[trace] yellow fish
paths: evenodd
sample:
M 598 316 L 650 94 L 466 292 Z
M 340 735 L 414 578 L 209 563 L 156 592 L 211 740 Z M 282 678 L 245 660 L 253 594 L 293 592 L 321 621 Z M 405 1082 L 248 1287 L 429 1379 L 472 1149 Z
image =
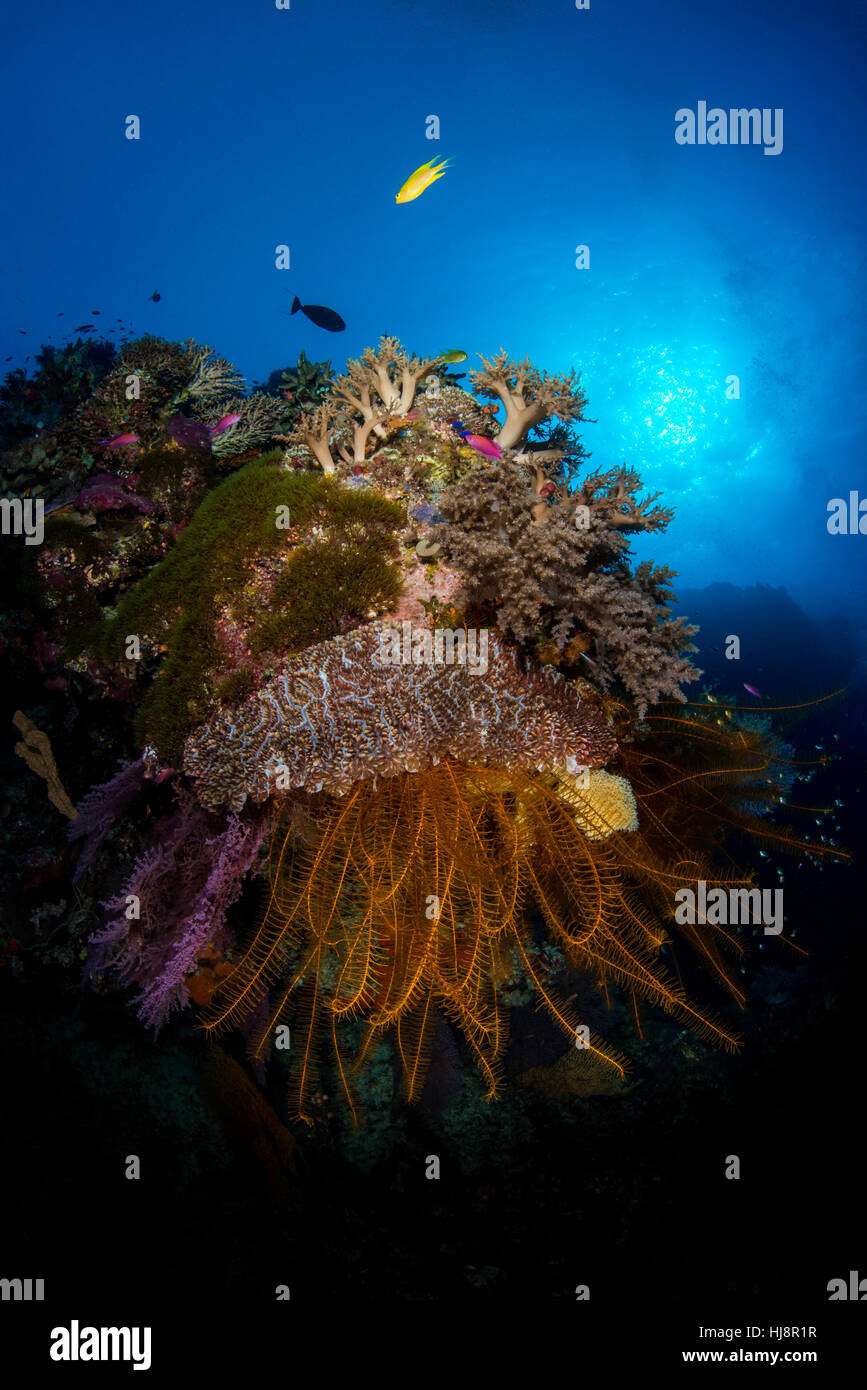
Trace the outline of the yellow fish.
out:
M 396 203 L 405 203 L 413 200 L 420 196 L 435 180 L 442 176 L 449 163 L 448 158 L 437 165 L 433 159 L 418 168 L 406 181 L 395 198 Z

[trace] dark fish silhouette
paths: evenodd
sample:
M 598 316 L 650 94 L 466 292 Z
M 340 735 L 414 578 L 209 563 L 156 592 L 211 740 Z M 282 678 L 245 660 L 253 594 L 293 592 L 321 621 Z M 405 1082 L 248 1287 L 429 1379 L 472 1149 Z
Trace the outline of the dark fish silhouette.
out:
M 155 290 L 151 296 L 148 298 L 154 302 L 159 302 L 161 296 L 159 292 Z
M 7 362 L 13 360 L 11 355 L 4 360 Z
M 342 317 L 335 311 L 324 306 L 312 304 L 302 305 L 296 294 L 290 313 L 294 314 L 300 310 L 311 322 L 325 330 L 338 333 L 346 328 L 346 324 Z
M 26 335 L 27 330 L 19 330 L 19 333 L 22 334 Z
M 92 315 L 95 315 L 97 316 L 102 312 L 97 310 L 94 310 L 90 311 Z
M 64 313 L 61 311 L 55 315 L 59 317 L 64 316 Z
M 92 330 L 96 327 L 91 324 L 87 324 L 81 325 L 75 327 L 73 331 L 78 332 Z

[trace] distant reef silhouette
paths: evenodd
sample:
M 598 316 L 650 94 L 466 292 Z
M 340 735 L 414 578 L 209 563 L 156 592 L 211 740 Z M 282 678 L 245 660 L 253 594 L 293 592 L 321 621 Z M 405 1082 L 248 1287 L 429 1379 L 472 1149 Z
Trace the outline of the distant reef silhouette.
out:
M 676 613 L 699 625 L 700 630 L 694 641 L 700 652 L 694 659 L 703 672 L 703 683 L 712 687 L 717 682 L 723 692 L 744 696 L 743 683 L 755 685 L 767 702 L 810 697 L 844 686 L 863 683 L 863 658 L 859 648 L 858 630 L 848 615 L 830 616 L 824 625 L 809 619 L 785 588 L 762 584 L 745 587 L 717 581 L 703 588 L 681 589 Z M 732 634 L 740 637 L 740 660 L 726 659 L 726 638 Z

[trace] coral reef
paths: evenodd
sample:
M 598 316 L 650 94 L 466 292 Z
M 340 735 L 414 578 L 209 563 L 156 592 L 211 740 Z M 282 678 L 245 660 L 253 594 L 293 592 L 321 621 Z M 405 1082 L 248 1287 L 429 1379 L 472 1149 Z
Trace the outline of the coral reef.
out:
M 458 604 L 495 602 L 498 622 L 505 632 L 542 650 L 553 644 L 555 658 L 566 653 L 566 664 L 573 666 L 584 653 L 595 680 L 607 689 L 616 681 L 637 699 L 640 713 L 663 696 L 684 699 L 679 686 L 699 676 L 687 657 L 696 628 L 669 616 L 671 572 L 646 562 L 632 572 L 627 564 L 630 529 L 663 530 L 672 513 L 652 505 L 655 499 L 637 500 L 639 479 L 626 471 L 590 478 L 565 501 L 538 501 L 527 463 L 508 453 L 502 461 L 479 460 L 443 494 L 440 505 L 446 523 L 437 530 L 450 561 L 464 580 Z M 537 507 L 544 506 L 547 520 L 541 527 L 533 514 Z
M 122 982 L 139 984 L 138 1013 L 146 1024 L 159 1029 L 172 1010 L 188 1003 L 185 983 L 207 951 L 227 945 L 226 912 L 240 894 L 245 877 L 256 864 L 266 826 L 266 817 L 260 813 L 244 817 L 230 816 L 222 828 L 215 828 L 204 811 L 181 791 L 174 812 L 156 828 L 153 845 L 135 865 L 121 892 L 103 905 L 108 918 L 103 926 L 93 937 L 89 968 L 92 976 L 111 970 Z
M 165 653 L 161 668 L 143 701 L 137 719 L 142 742 L 153 744 L 169 761 L 179 758 L 185 734 L 208 717 L 221 697 L 220 682 L 244 669 L 260 683 L 263 656 L 274 642 L 301 647 L 366 619 L 371 607 L 389 608 L 399 591 L 393 531 L 402 513 L 379 496 L 352 493 L 329 479 L 290 473 L 277 458 L 268 456 L 246 466 L 210 492 L 164 561 L 123 599 L 99 646 L 106 659 L 123 660 L 127 635 L 136 633 L 150 654 Z M 339 586 L 338 572 L 345 576 L 343 590 Z M 279 525 L 284 514 L 291 525 Z M 232 696 L 225 686 L 221 698 Z
M 288 402 L 258 393 L 244 396 L 244 378 L 230 362 L 191 340 L 179 344 L 149 335 L 125 342 L 118 353 L 112 343 L 79 340 L 60 351 L 46 347 L 37 355 L 38 371 L 31 380 L 20 371 L 9 374 L 0 390 L 0 400 L 6 407 L 6 433 L 0 435 L 0 458 L 7 490 L 44 497 L 48 503 L 66 506 L 78 494 L 97 461 L 115 466 L 115 482 L 124 483 L 134 474 L 133 463 L 142 450 L 163 451 L 170 439 L 186 450 L 211 452 L 211 438 L 205 426 L 230 410 L 242 416 L 236 428 L 213 438 L 214 454 L 228 460 L 267 446 L 293 419 Z M 134 434 L 135 442 L 116 452 L 106 442 L 120 434 Z
M 486 670 L 474 669 L 467 662 L 390 664 L 391 630 L 374 626 L 312 647 L 285 662 L 279 675 L 235 710 L 223 712 L 187 741 L 183 764 L 203 805 L 212 809 L 227 804 L 239 811 L 248 798 L 259 803 L 286 789 L 346 793 L 359 781 L 393 776 L 402 771 L 421 772 L 448 755 L 468 764 L 549 769 L 571 758 L 590 767 L 606 763 L 616 751 L 615 738 L 596 708 L 581 701 L 563 680 L 541 673 L 527 674 L 494 637 L 489 642 Z
M 633 791 L 627 779 L 602 770 L 591 770 L 586 775 L 586 787 L 581 779 L 570 774 L 567 768 L 557 768 L 552 782 L 558 798 L 571 805 L 576 814 L 576 823 L 589 840 L 606 839 L 616 831 L 634 831 L 638 829 L 638 813 Z
M 0 452 L 13 449 L 29 436 L 51 430 L 66 414 L 89 398 L 114 361 L 116 350 L 113 344 L 78 338 L 62 348 L 45 345 L 35 354 L 36 370 L 30 379 L 22 368 L 17 368 L 7 374 L 0 388 Z
M 276 437 L 291 424 L 291 415 L 286 401 L 261 393 L 255 393 L 245 396 L 231 396 L 222 400 L 218 409 L 205 412 L 218 417 L 225 414 L 236 413 L 240 415 L 240 421 L 230 429 L 215 436 L 211 445 L 213 453 L 220 458 L 236 457 L 254 450 L 263 450 L 273 443 Z
M 618 1021 L 653 1004 L 710 1041 L 731 1049 L 745 992 L 730 960 L 746 943 L 711 923 L 677 924 L 672 895 L 685 880 L 749 887 L 754 874 L 736 863 L 732 846 L 752 841 L 824 860 L 841 852 L 778 825 L 774 816 L 800 774 L 771 723 L 703 696 L 687 702 L 695 628 L 671 615 L 673 573 L 648 561 L 632 564 L 631 538 L 663 535 L 673 515 L 628 467 L 592 471 L 579 434 L 588 404 L 577 373 L 553 375 L 499 352 L 462 382 L 441 357 L 414 355 L 386 336 L 338 374 L 303 357 L 247 395 L 239 372 L 209 347 L 145 337 L 115 350 L 87 342 L 41 360 L 36 378 L 6 378 L 10 417 L 1 460 L 13 490 L 46 500 L 45 545 L 4 558 L 22 599 L 2 620 L 1 641 L 50 706 L 21 701 L 64 754 L 64 772 L 75 791 L 101 779 L 74 807 L 59 783 L 48 736 L 18 712 L 22 754 L 71 823 L 59 857 L 47 837 L 34 853 L 22 910 L 31 958 L 73 966 L 89 936 L 88 974 L 96 984 L 134 986 L 141 1019 L 156 1030 L 182 1009 L 204 1009 L 207 1028 L 238 1027 L 260 1080 L 280 1021 L 292 1022 L 293 1054 L 268 1064 L 290 1069 L 294 1113 L 321 1125 L 333 1119 L 327 1090 L 342 1093 L 352 1116 L 379 1105 L 367 1158 L 388 1134 L 398 1057 L 410 1100 L 423 1097 L 427 1059 L 435 1059 L 428 1100 L 455 1098 L 470 1058 L 489 1097 L 499 1093 L 510 1011 L 540 1003 L 571 1048 L 552 1068 L 525 1057 L 519 1071 L 530 1089 L 557 1099 L 619 1091 L 628 1062 L 621 1028 L 614 1048 L 599 1018 L 619 990 Z M 695 1004 L 673 941 L 683 940 L 724 991 L 720 1018 Z M 223 1069 L 264 1150 L 274 1129 L 249 1100 L 246 1074 L 227 1061 Z M 57 887 L 50 902 L 30 900 L 43 874 Z M 582 1024 L 593 1028 L 589 1055 L 570 1046 Z M 267 891 L 257 883 L 264 842 L 270 843 Z

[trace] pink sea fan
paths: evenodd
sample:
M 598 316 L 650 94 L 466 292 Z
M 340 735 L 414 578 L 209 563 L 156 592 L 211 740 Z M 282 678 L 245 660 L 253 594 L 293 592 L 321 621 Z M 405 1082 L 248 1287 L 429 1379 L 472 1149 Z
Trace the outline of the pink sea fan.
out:
M 144 784 L 147 770 L 146 762 L 139 759 L 123 765 L 108 782 L 95 786 L 79 801 L 77 819 L 69 826 L 68 839 L 73 840 L 85 840 L 73 877 L 73 882 L 77 881 L 94 862 L 107 833 L 134 799 Z
M 180 789 L 176 809 L 158 826 L 153 844 L 136 863 L 123 889 L 103 906 L 108 916 L 105 925 L 91 938 L 90 975 L 112 970 L 122 982 L 139 985 L 138 1014 L 147 1025 L 158 1031 L 172 1011 L 187 1005 L 184 983 L 207 946 L 226 952 L 232 944 L 225 913 L 240 894 L 244 879 L 257 861 L 269 818 L 259 810 L 230 815 L 222 821 L 203 812 L 186 792 Z
M 126 491 L 120 480 L 110 475 L 101 474 L 89 479 L 74 500 L 74 505 L 79 508 L 99 512 L 132 508 L 150 515 L 158 510 L 157 504 L 150 500 Z

